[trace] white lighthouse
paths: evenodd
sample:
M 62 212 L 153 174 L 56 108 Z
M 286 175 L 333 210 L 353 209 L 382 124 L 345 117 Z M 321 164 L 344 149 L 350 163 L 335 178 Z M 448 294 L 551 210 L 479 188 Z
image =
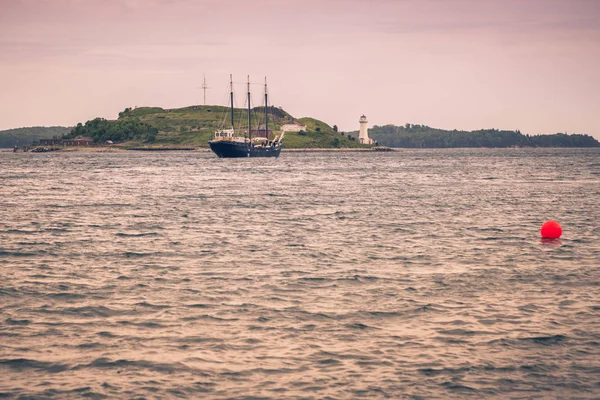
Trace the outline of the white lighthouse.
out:
M 367 125 L 368 121 L 365 115 L 363 114 L 360 118 L 359 123 L 360 121 L 360 128 L 358 140 L 360 144 L 371 144 L 373 143 L 371 138 L 369 138 Z

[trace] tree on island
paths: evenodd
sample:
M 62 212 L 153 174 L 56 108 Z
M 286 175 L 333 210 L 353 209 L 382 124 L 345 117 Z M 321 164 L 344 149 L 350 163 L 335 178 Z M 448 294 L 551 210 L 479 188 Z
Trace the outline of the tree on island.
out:
M 131 112 L 132 108 L 130 107 L 126 108 L 125 107 L 124 111 L 120 112 L 119 114 L 119 118 L 123 118 L 127 116 L 127 114 L 129 114 Z

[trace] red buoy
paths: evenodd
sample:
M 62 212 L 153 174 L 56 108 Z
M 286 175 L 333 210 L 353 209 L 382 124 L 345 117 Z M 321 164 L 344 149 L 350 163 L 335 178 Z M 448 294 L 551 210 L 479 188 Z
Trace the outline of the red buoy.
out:
M 543 239 L 559 239 L 562 234 L 562 229 L 561 225 L 557 222 L 553 220 L 549 220 L 543 224 L 541 228 L 540 233 Z

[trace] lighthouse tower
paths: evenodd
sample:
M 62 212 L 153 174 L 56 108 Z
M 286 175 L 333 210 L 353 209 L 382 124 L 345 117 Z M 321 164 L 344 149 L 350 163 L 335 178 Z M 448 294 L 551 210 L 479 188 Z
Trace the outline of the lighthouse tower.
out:
M 367 124 L 368 122 L 366 116 L 363 114 L 360 118 L 359 123 L 360 121 L 360 128 L 358 140 L 360 144 L 372 144 L 372 140 L 368 135 L 368 131 Z

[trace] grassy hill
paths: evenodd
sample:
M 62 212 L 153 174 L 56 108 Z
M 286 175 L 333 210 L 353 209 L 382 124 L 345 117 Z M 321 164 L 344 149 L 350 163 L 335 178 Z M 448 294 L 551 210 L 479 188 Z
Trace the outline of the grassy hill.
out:
M 26 127 L 0 131 L 0 148 L 11 148 L 17 145 L 23 146 L 24 145 L 29 145 L 34 141 L 47 138 L 60 137 L 64 134 L 69 133 L 72 128 L 68 127 L 55 126 L 49 127 L 39 127 Z
M 136 146 L 144 145 L 157 147 L 174 145 L 202 147 L 208 148 L 208 142 L 216 130 L 230 127 L 230 108 L 221 106 L 191 106 L 177 109 L 164 109 L 156 107 L 141 107 L 134 109 L 127 109 L 119 115 L 119 121 L 130 119 L 138 119 L 142 122 L 158 129 L 158 133 L 152 143 L 145 143 L 140 140 L 129 141 L 127 145 Z M 311 118 L 301 118 L 296 120 L 307 126 L 306 132 L 294 133 L 287 133 L 283 143 L 286 148 L 320 148 L 343 147 L 369 147 L 361 145 L 334 131 L 332 127 L 321 121 Z M 292 116 L 281 108 L 269 107 L 269 128 L 277 135 L 281 125 L 295 120 Z M 264 125 L 264 107 L 258 107 L 253 110 L 252 127 Z M 234 109 L 236 125 L 241 122 L 243 126 L 247 125 L 247 111 L 243 109 Z

